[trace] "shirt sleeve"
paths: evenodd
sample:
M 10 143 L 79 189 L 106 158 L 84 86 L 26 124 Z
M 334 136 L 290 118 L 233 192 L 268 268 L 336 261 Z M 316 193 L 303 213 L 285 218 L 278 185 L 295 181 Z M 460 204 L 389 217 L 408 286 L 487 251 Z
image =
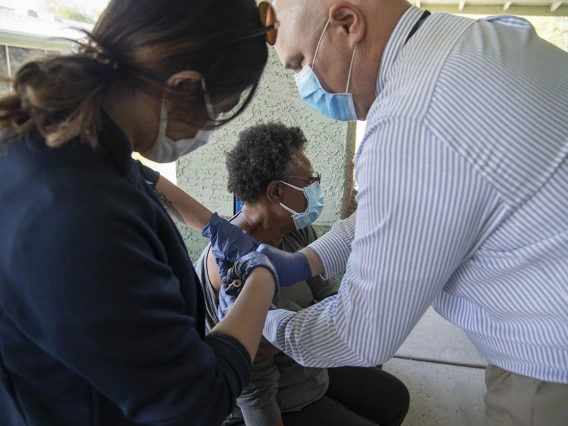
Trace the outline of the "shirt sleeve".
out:
M 278 380 L 280 376 L 279 372 L 275 363 L 274 356 L 269 359 L 253 363 L 251 374 L 251 378 L 250 382 L 245 388 L 238 399 L 237 403 L 242 412 L 246 426 L 269 426 L 273 424 L 277 421 L 281 414 L 279 407 L 276 400 L 276 395 L 278 391 Z
M 301 364 L 309 367 L 366 366 L 382 364 L 392 357 L 417 322 L 457 269 L 489 232 L 492 216 L 502 209 L 502 201 L 496 192 L 470 164 L 434 136 L 425 126 L 410 120 L 390 120 L 377 125 L 365 141 L 357 163 L 357 180 L 360 187 L 356 228 L 346 272 L 337 296 L 327 298 L 320 303 L 297 313 L 280 310 L 269 311 L 264 333 L 266 338 Z M 335 230 L 333 237 L 341 253 L 347 250 L 346 239 L 338 238 L 339 232 Z M 322 260 L 332 255 L 333 247 L 330 243 Z
M 150 225 L 157 219 L 148 199 L 128 184 L 119 185 L 98 176 L 94 178 L 52 179 L 48 176 L 42 176 L 30 184 L 43 189 L 27 192 L 42 195 L 32 198 L 23 194 L 16 204 L 20 210 L 14 227 L 20 230 L 12 248 L 12 275 L 19 277 L 9 312 L 22 332 L 58 362 L 73 371 L 118 407 L 131 422 L 167 426 L 220 424 L 233 408 L 238 396 L 248 381 L 251 363 L 247 352 L 240 342 L 230 336 L 214 335 L 203 339 L 197 331 L 194 318 L 188 314 L 188 303 L 183 296 L 184 287 L 193 283 L 180 283 L 165 260 L 168 255 Z
M 324 268 L 324 272 L 321 276 L 324 280 L 336 276 L 345 271 L 349 256 L 351 252 L 351 245 L 355 235 L 356 215 L 356 211 L 353 215 L 346 219 L 335 223 L 330 231 L 310 244 L 309 246 L 318 256 Z

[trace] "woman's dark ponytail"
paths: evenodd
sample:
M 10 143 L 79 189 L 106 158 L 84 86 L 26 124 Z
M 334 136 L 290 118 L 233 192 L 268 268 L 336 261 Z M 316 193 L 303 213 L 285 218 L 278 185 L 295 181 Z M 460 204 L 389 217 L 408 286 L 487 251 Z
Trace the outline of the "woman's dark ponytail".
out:
M 115 80 L 117 73 L 117 64 L 92 42 L 80 47 L 79 52 L 75 54 L 45 58 L 26 63 L 18 71 L 13 81 L 13 92 L 0 99 L 0 129 L 6 139 L 23 136 L 33 130 L 38 131 L 45 139 L 48 146 L 57 147 L 72 139 L 78 138 L 83 142 L 96 146 L 100 123 L 100 113 L 107 90 Z

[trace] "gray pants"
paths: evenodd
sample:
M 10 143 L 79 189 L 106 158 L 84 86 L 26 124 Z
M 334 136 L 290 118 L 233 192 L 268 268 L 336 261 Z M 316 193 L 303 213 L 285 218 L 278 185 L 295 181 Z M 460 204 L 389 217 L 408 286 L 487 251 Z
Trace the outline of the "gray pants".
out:
M 528 377 L 509 372 L 493 365 L 489 365 L 486 370 L 486 382 L 487 390 L 484 398 L 486 407 L 485 417 L 487 426 L 568 426 L 568 384 L 563 384 L 544 382 Z

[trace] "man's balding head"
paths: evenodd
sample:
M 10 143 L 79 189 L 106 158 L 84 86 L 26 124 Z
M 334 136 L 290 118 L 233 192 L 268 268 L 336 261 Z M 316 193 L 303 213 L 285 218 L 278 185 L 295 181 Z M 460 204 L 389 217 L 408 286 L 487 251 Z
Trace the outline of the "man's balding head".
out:
M 357 50 L 352 72 L 352 81 L 349 92 L 353 93 L 358 119 L 364 119 L 374 99 L 375 86 L 381 55 L 389 36 L 399 19 L 411 5 L 404 0 L 354 0 L 346 1 L 324 0 L 277 0 L 273 2 L 280 24 L 275 47 L 284 66 L 295 73 L 300 72 L 305 65 L 312 65 L 317 44 L 328 20 L 330 23 L 323 37 L 314 67 L 314 72 L 325 90 L 334 93 L 341 93 L 345 92 L 353 51 L 357 45 Z
M 325 24 L 331 7 L 337 1 L 333 0 L 277 0 L 272 3 L 276 9 L 278 18 L 280 23 L 276 48 L 278 51 L 281 45 L 284 51 L 290 45 L 294 45 L 298 42 L 305 44 L 310 40 L 318 39 Z M 355 0 L 349 3 L 356 5 L 365 0 Z

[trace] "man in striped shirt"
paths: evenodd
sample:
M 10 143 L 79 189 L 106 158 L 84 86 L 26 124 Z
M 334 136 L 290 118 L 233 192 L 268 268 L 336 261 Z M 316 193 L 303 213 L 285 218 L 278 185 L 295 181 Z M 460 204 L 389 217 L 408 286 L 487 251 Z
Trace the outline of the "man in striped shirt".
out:
M 489 424 L 560 426 L 568 420 L 568 81 L 568 54 L 539 38 L 527 20 L 509 16 L 476 20 L 439 13 L 431 15 L 401 0 L 353 0 L 336 4 L 333 0 L 278 0 L 275 5 L 280 23 L 276 48 L 284 65 L 295 73 L 300 95 L 317 110 L 339 120 L 367 119 L 367 129 L 356 159 L 358 214 L 335 224 L 332 230 L 305 250 L 292 255 L 265 247 L 259 248 L 276 264 L 282 282 L 305 279 L 305 275 L 322 274 L 325 279 L 346 270 L 338 295 L 297 313 L 283 310 L 269 311 L 264 336 L 301 364 L 312 367 L 359 366 L 378 365 L 390 359 L 431 303 L 448 320 L 463 328 L 489 364 L 487 372 L 486 417 Z

